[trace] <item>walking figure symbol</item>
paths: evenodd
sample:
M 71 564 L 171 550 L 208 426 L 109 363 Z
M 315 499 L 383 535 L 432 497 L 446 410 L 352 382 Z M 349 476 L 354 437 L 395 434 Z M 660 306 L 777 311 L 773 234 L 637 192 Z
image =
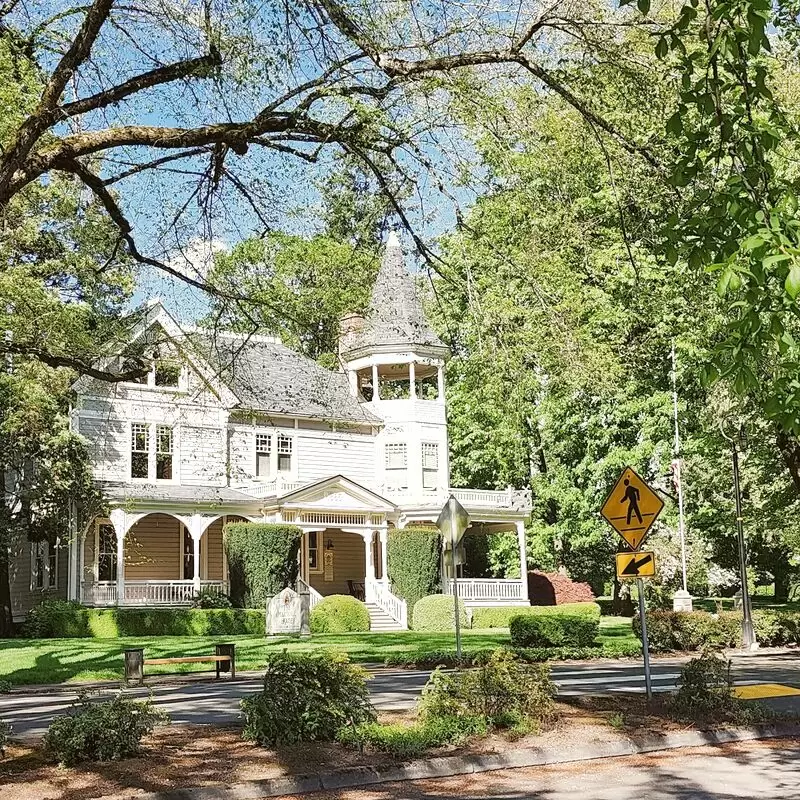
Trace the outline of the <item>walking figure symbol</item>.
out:
M 644 522 L 639 507 L 639 501 L 640 493 L 638 489 L 631 485 L 629 479 L 625 478 L 624 483 L 626 487 L 622 502 L 628 502 L 627 517 L 626 523 L 630 526 L 632 514 L 636 516 L 640 524 Z

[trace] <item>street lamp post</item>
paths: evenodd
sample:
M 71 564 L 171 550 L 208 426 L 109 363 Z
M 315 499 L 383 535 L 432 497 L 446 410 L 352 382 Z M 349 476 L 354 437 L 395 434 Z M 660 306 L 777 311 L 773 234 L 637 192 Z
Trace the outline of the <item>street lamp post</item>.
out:
M 741 427 L 735 435 L 729 436 L 725 433 L 723 420 L 721 427 L 722 435 L 731 442 L 731 448 L 737 535 L 738 542 L 740 575 L 742 598 L 742 639 L 744 648 L 752 648 L 756 643 L 752 619 L 752 605 L 748 587 L 747 570 L 747 552 L 743 526 L 740 479 L 739 456 L 737 441 L 737 434 L 740 438 L 742 434 Z

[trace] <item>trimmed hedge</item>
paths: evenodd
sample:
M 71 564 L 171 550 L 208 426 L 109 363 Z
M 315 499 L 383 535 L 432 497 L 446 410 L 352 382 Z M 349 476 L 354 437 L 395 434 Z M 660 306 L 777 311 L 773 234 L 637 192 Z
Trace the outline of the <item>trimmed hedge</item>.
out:
M 724 612 L 717 614 L 702 611 L 688 612 L 658 611 L 647 612 L 648 638 L 650 649 L 657 652 L 682 651 L 695 651 L 703 646 L 720 647 L 738 647 L 741 643 L 742 616 L 740 612 Z M 764 646 L 776 646 L 795 643 L 800 645 L 800 612 L 759 610 L 753 613 L 753 621 L 757 640 Z M 633 619 L 634 632 L 641 640 L 641 624 L 638 616 Z
M 595 613 L 546 613 L 517 615 L 512 617 L 509 624 L 512 646 L 522 648 L 559 647 L 590 647 L 599 636 L 599 607 Z
M 50 600 L 42 603 L 30 612 L 28 621 L 23 625 L 23 635 L 33 638 L 108 638 L 154 636 L 216 636 L 265 634 L 265 614 L 259 610 L 235 609 L 163 608 L 114 608 L 104 609 L 86 608 L 75 602 L 55 601 Z
M 441 534 L 437 528 L 409 526 L 403 529 L 390 530 L 388 535 L 387 562 L 388 575 L 392 583 L 394 592 L 406 600 L 411 618 L 415 603 L 423 597 L 436 593 L 440 587 L 440 580 L 442 549 Z
M 335 633 L 364 632 L 370 630 L 370 618 L 368 609 L 364 603 L 349 595 L 330 595 L 321 600 L 312 610 L 310 614 L 310 629 L 312 633 Z
M 264 608 L 268 599 L 287 587 L 295 585 L 299 566 L 298 556 L 302 531 L 295 525 L 259 523 L 230 523 L 224 527 L 223 535 L 230 579 L 230 597 L 234 605 L 241 608 Z
M 599 620 L 601 614 L 599 605 L 593 602 L 582 602 L 551 606 L 507 607 L 498 607 L 476 608 L 472 611 L 472 629 L 508 628 L 512 617 L 517 616 L 549 614 L 583 614 L 595 617 Z
M 418 600 L 413 609 L 413 630 L 438 632 L 455 630 L 454 598 L 450 595 L 429 595 Z M 463 602 L 459 599 L 459 620 L 462 630 L 469 627 L 468 617 Z

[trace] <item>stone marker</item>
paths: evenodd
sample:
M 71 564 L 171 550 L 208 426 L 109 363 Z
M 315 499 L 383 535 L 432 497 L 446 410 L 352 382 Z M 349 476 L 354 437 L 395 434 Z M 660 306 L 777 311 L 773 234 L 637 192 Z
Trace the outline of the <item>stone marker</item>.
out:
M 266 612 L 266 635 L 283 635 L 300 634 L 302 626 L 302 602 L 299 594 L 287 587 L 277 595 L 268 600 Z

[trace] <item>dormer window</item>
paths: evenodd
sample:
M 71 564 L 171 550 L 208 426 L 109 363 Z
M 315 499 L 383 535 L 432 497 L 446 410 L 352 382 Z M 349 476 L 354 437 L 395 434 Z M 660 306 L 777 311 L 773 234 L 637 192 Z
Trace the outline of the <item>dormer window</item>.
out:
M 165 360 L 159 360 L 155 362 L 153 369 L 153 385 L 161 387 L 172 387 L 176 388 L 179 386 L 181 374 L 181 365 L 175 361 Z

